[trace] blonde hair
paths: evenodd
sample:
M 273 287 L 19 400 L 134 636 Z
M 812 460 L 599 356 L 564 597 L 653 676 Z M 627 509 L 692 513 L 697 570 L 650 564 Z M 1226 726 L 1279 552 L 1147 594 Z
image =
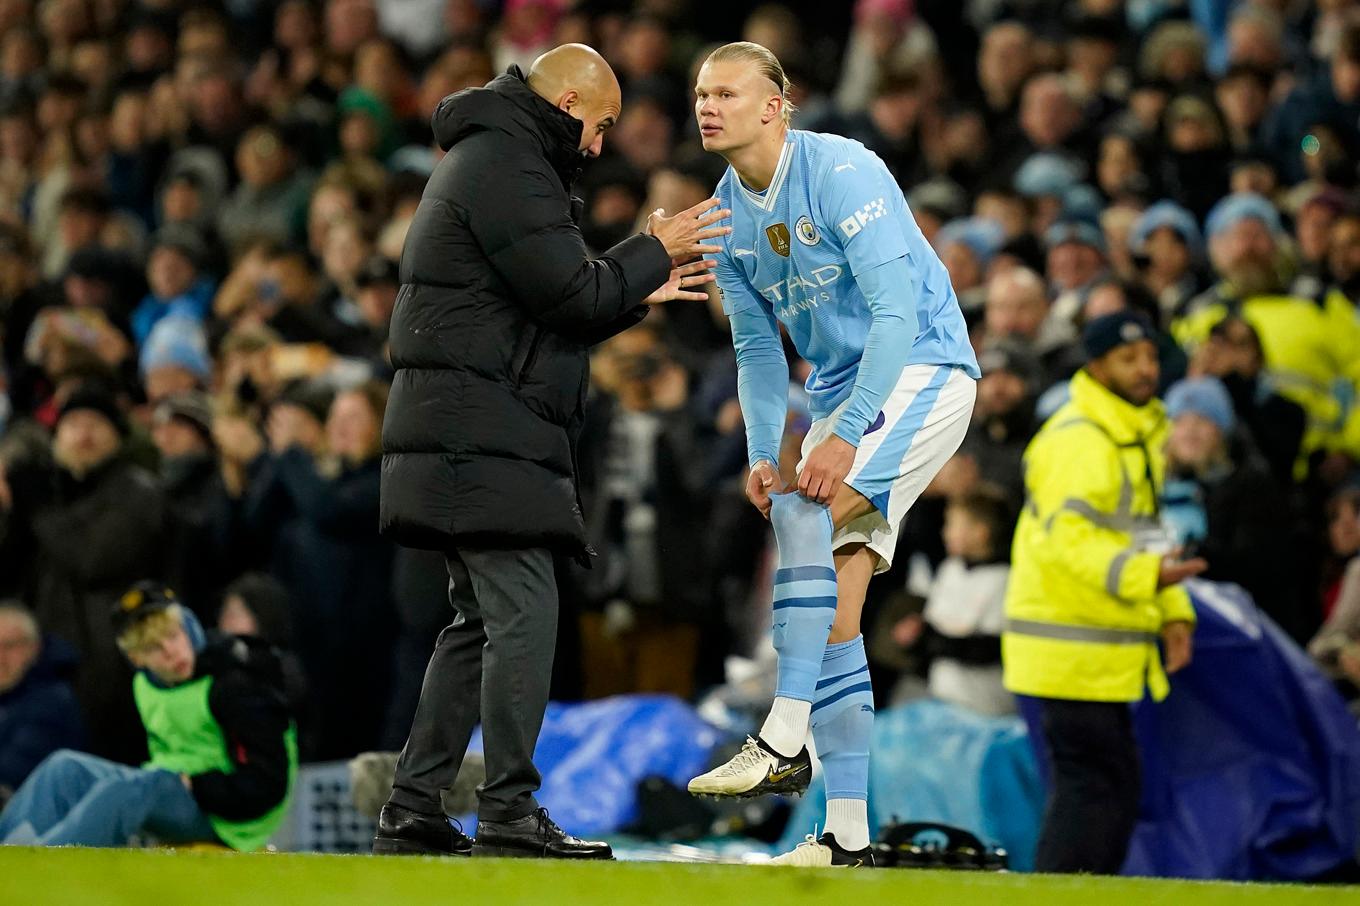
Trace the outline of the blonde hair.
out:
M 116 638 L 117 646 L 125 653 L 151 648 L 159 644 L 176 630 L 183 628 L 182 607 L 178 604 L 171 604 L 166 609 L 149 614 L 135 623 Z
M 753 64 L 760 75 L 772 82 L 778 89 L 782 100 L 781 115 L 784 124 L 788 125 L 797 108 L 788 97 L 792 86 L 776 56 L 768 49 L 762 45 L 747 41 L 727 43 L 719 47 L 708 56 L 705 64 L 717 62 L 736 62 Z

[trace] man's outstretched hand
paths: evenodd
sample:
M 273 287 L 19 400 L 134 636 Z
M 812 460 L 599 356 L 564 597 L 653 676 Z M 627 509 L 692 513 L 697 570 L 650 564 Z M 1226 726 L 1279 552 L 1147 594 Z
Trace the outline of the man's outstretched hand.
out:
M 716 277 L 710 270 L 718 262 L 710 259 L 703 259 L 672 268 L 668 281 L 643 300 L 645 304 L 652 305 L 676 300 L 689 301 L 707 301 L 708 295 L 704 289 L 692 289 L 715 281 Z
M 712 225 L 731 216 L 731 211 L 726 209 L 714 210 L 720 203 L 718 198 L 710 198 L 667 218 L 663 209 L 658 209 L 649 216 L 645 232 L 661 241 L 667 253 L 672 259 L 689 260 L 700 255 L 720 252 L 722 247 L 706 241 L 730 234 L 732 227 Z

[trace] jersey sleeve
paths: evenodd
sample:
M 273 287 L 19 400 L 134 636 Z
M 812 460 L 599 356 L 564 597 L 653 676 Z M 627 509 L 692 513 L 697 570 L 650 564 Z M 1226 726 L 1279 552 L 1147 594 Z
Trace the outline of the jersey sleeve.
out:
M 780 336 L 778 323 L 769 307 L 750 285 L 745 275 L 726 254 L 717 254 L 715 271 L 724 311 L 729 316 L 738 372 L 738 398 L 746 431 L 749 464 L 753 466 L 764 459 L 778 466 L 780 444 L 787 413 L 789 371 Z
M 857 277 L 866 271 L 908 254 L 909 248 L 907 236 L 902 227 L 902 217 L 908 217 L 899 187 L 880 159 L 862 147 L 849 145 L 842 149 L 826 150 L 816 169 L 813 197 L 821 221 L 839 240 L 852 273 Z
M 735 264 L 728 252 L 703 256 L 717 262 L 713 270 L 724 313 L 730 318 L 734 313 L 759 307 L 762 301 L 741 268 Z
M 846 407 L 837 421 L 834 433 L 855 447 L 899 380 L 917 336 L 918 317 L 915 310 L 920 294 L 918 277 L 907 256 L 899 256 L 857 275 L 857 282 L 870 307 L 871 320 L 854 386 Z

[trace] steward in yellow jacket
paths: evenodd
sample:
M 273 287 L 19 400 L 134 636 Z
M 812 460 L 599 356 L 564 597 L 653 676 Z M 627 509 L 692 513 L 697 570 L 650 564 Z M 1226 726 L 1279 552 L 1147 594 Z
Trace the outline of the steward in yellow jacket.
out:
M 1269 200 L 1250 193 L 1239 193 L 1223 198 L 1209 213 L 1206 225 L 1213 267 L 1225 278 L 1219 284 L 1193 300 L 1172 320 L 1171 331 L 1178 343 L 1189 352 L 1207 339 L 1212 328 L 1232 313 L 1243 318 L 1257 331 L 1264 355 L 1266 372 L 1277 392 L 1304 407 L 1309 422 L 1294 477 L 1304 478 L 1309 454 L 1319 451 L 1342 454 L 1360 460 L 1360 415 L 1355 404 L 1360 383 L 1360 322 L 1350 301 L 1338 290 L 1310 298 L 1293 295 L 1284 289 L 1278 237 L 1282 234 L 1278 214 Z
M 1202 559 L 1181 563 L 1167 554 L 1157 522 L 1158 498 L 1165 466 L 1163 450 L 1169 425 L 1163 405 L 1155 397 L 1159 373 L 1154 328 L 1142 315 L 1127 310 L 1093 320 L 1082 337 L 1090 362 L 1071 381 L 1071 398 L 1039 431 L 1024 455 L 1027 500 L 1015 534 L 1002 647 L 1005 686 L 1012 692 L 1042 699 L 1044 733 L 1053 764 L 1053 787 L 1036 858 L 1037 871 L 1116 873 L 1121 867 L 1139 806 L 1139 767 L 1127 703 L 1142 699 L 1145 687 L 1156 700 L 1168 694 L 1167 674 L 1188 663 L 1194 614 L 1188 595 L 1177 583 L 1207 567 Z M 1167 644 L 1167 669 L 1163 668 L 1157 645 L 1160 636 Z

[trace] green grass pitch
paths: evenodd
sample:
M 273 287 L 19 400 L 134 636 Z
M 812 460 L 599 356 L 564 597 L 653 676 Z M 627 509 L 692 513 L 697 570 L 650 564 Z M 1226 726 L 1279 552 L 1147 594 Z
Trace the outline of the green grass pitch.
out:
M 195 906 L 199 904 L 407 906 L 466 904 L 628 904 L 632 906 L 804 906 L 961 906 L 978 903 L 1005 906 L 1197 906 L 1269 904 L 1360 904 L 1360 888 L 1249 885 L 1156 880 L 897 870 L 863 871 L 815 871 L 758 866 L 623 862 L 588 864 L 538 861 L 216 853 L 143 850 L 37 849 L 0 847 L 0 902 L 8 906 L 55 904 L 154 906 Z

